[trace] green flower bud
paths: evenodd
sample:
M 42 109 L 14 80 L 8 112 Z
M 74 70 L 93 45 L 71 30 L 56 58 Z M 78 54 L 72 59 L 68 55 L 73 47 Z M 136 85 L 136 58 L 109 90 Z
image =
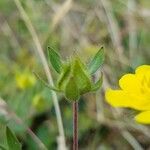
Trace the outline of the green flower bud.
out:
M 102 86 L 103 79 L 102 75 L 100 78 L 96 83 L 92 83 L 92 74 L 94 74 L 102 65 L 104 61 L 104 52 L 103 48 L 100 49 L 91 61 L 87 66 L 80 60 L 79 56 L 75 55 L 72 59 L 66 62 L 61 61 L 60 56 L 51 48 L 49 48 L 49 59 L 54 69 L 59 73 L 59 77 L 57 82 L 56 87 L 52 87 L 48 85 L 45 82 L 44 84 L 52 90 L 63 92 L 66 98 L 67 99 L 71 101 L 75 101 L 79 99 L 81 95 L 86 93 L 96 91 Z
M 71 78 L 67 81 L 65 89 L 65 96 L 68 100 L 73 101 L 74 101 L 78 100 L 80 96 L 79 91 L 79 89 L 76 82 L 75 83 L 74 77 L 69 77 Z
M 84 65 L 78 57 L 73 60 L 73 65 L 72 63 L 73 67 L 72 76 L 74 76 L 74 79 L 78 87 L 79 91 L 80 94 L 84 94 L 90 91 L 91 89 L 91 84 L 90 77 L 87 71 L 86 66 L 84 66 Z
M 64 64 L 62 71 L 60 74 L 60 75 L 57 82 L 57 88 L 62 90 L 62 92 L 64 88 L 65 90 L 66 84 L 70 76 L 71 71 L 71 67 L 70 64 L 66 63 L 68 64 Z

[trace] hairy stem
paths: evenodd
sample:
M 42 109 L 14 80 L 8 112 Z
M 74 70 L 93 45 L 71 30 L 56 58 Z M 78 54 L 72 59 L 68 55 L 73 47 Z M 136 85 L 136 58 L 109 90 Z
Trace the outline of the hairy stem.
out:
M 78 102 L 76 101 L 74 102 L 73 103 L 73 150 L 78 150 Z

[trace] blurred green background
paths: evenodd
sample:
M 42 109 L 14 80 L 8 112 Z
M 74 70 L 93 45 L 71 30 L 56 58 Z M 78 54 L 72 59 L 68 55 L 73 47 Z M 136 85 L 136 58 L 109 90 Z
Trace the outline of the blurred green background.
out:
M 65 0 L 0 0 L 0 98 L 0 143 L 6 146 L 5 133 L 5 126 L 8 125 L 14 131 L 22 145 L 22 149 L 31 150 L 38 150 L 35 138 L 31 136 L 32 133 L 26 129 L 27 125 L 31 129 L 43 144 L 50 150 L 58 149 L 58 134 L 59 136 L 55 110 L 53 103 L 51 92 L 38 81 L 33 74 L 33 70 L 42 76 L 46 80 L 47 80 L 41 60 L 38 54 L 38 49 L 42 48 L 47 58 L 47 46 L 53 46 L 62 56 L 64 60 L 77 51 L 83 60 L 88 61 L 102 45 L 105 47 L 106 57 L 102 70 L 104 74 L 104 81 L 102 89 L 96 93 L 89 94 L 82 97 L 79 103 L 79 150 L 130 150 L 134 149 L 139 150 L 150 150 L 150 130 L 149 126 L 144 126 L 134 122 L 133 117 L 136 112 L 129 110 L 111 108 L 105 101 L 104 94 L 106 88 L 110 87 L 114 88 L 118 87 L 118 80 L 124 73 L 133 72 L 136 67 L 143 64 L 150 64 L 150 1 L 148 0 Z M 67 147 L 71 150 L 72 140 L 72 107 L 70 103 L 66 101 L 62 95 L 58 95 L 59 102 L 64 128 Z M 49 66 L 55 83 L 57 76 L 55 71 Z

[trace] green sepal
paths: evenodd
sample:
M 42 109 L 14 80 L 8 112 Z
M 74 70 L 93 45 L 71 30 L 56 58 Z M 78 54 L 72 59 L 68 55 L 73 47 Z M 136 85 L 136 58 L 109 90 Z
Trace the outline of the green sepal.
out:
M 67 100 L 71 101 L 75 101 L 79 99 L 80 95 L 79 94 L 79 90 L 77 85 L 74 79 L 74 77 L 71 77 L 68 81 L 66 85 L 65 92 L 65 96 Z
M 66 63 L 68 64 L 64 64 L 63 67 L 62 71 L 58 80 L 57 85 L 58 89 L 61 89 L 63 92 L 66 85 L 66 81 L 67 82 L 70 75 L 70 73 L 71 69 L 70 64 Z
M 7 142 L 9 150 L 21 150 L 21 145 L 15 135 L 10 129 L 9 127 L 6 127 L 6 134 Z
M 92 85 L 91 92 L 94 92 L 100 89 L 102 85 L 103 81 L 103 73 L 100 78 L 96 83 Z
M 74 66 L 72 66 L 73 70 L 72 74 L 74 77 L 74 79 L 78 87 L 80 95 L 81 94 L 85 94 L 85 93 L 90 91 L 91 89 L 91 83 L 90 78 L 89 76 L 86 68 L 79 58 L 76 57 L 75 60 L 74 60 L 72 65 Z
M 2 145 L 0 145 L 0 150 L 7 150 L 7 148 L 6 148 Z
M 52 47 L 48 47 L 48 54 L 50 62 L 53 67 L 57 73 L 60 73 L 62 69 L 62 62 L 60 56 Z
M 102 65 L 104 61 L 104 49 L 102 46 L 100 49 L 96 54 L 89 64 L 88 67 L 89 72 L 90 74 L 94 74 Z
M 55 87 L 51 86 L 44 81 L 37 73 L 33 72 L 37 79 L 45 86 L 51 90 L 58 92 L 61 92 L 61 90 Z

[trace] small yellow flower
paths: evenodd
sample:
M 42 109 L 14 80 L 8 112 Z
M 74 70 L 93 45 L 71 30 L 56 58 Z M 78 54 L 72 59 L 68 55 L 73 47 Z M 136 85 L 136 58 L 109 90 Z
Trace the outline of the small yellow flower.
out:
M 34 75 L 29 72 L 19 72 L 18 74 L 17 72 L 16 78 L 16 82 L 17 86 L 21 89 L 26 89 L 33 86 L 34 84 L 35 86 L 36 80 L 36 79 Z
M 120 90 L 115 90 L 109 89 L 107 90 L 105 95 L 107 102 L 111 105 L 115 107 L 125 107 L 134 109 L 140 111 L 140 112 L 135 118 L 136 121 L 140 123 L 146 124 L 150 124 L 150 65 L 143 65 L 141 66 L 140 66 L 136 69 L 135 74 L 127 74 L 125 75 L 119 80 Z

